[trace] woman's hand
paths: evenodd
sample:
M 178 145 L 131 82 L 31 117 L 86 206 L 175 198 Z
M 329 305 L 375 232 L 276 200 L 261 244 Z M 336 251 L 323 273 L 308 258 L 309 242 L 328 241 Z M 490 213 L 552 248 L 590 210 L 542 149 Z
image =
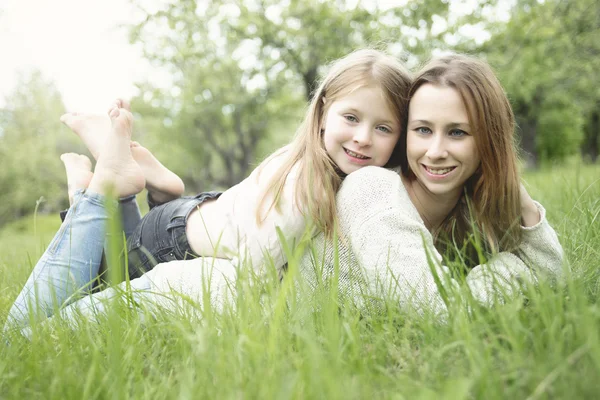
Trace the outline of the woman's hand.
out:
M 530 227 L 535 225 L 540 222 L 540 214 L 538 209 L 530 196 L 522 183 L 520 186 L 520 203 L 521 201 L 522 226 L 526 227 Z

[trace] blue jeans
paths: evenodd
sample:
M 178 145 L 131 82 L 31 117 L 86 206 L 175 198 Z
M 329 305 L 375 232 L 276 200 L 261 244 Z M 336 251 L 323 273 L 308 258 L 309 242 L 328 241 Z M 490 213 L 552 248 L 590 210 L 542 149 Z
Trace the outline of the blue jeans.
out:
M 5 327 L 15 326 L 22 327 L 28 324 L 31 318 L 36 320 L 45 318 L 53 314 L 60 307 L 72 302 L 81 296 L 89 293 L 98 274 L 106 238 L 107 214 L 104 197 L 93 192 L 79 192 L 75 194 L 73 204 L 60 228 L 36 265 L 10 310 Z M 119 201 L 122 215 L 123 228 L 126 234 L 130 234 L 139 223 L 141 217 L 134 196 Z M 141 289 L 148 286 L 144 279 L 139 282 L 132 282 L 133 287 Z M 108 297 L 114 290 L 94 294 L 98 299 Z
M 97 293 L 89 294 L 98 276 L 106 240 L 108 215 L 105 204 L 106 200 L 103 196 L 87 191 L 74 194 L 73 205 L 68 211 L 62 225 L 38 262 L 10 310 L 5 329 L 12 327 L 23 328 L 29 324 L 30 318 L 37 320 L 53 315 L 58 309 L 67 305 L 61 312 L 68 319 L 72 318 L 72 313 L 76 311 L 90 318 L 99 312 L 103 312 L 105 301 L 121 294 L 126 288 L 124 283 Z M 129 255 L 134 264 L 142 259 L 141 254 L 148 253 L 149 257 L 144 256 L 142 273 L 129 282 L 132 296 L 136 302 L 152 299 L 151 286 L 151 277 L 143 272 L 150 271 L 157 263 L 185 259 L 191 252 L 185 233 L 185 223 L 190 212 L 200 203 L 220 196 L 219 192 L 206 192 L 193 197 L 183 197 L 153 208 L 142 220 L 134 195 L 119 201 L 123 230 L 129 242 Z

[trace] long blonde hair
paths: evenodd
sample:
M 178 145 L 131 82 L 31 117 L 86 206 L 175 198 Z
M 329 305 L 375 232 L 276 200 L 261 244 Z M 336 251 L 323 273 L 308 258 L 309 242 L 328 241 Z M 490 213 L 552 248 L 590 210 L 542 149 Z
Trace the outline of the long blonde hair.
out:
M 408 92 L 412 81 L 408 70 L 396 59 L 377 50 L 363 49 L 354 52 L 334 62 L 313 96 L 303 121 L 296 133 L 295 137 L 291 144 L 277 153 L 285 153 L 286 160 L 273 177 L 260 202 L 257 213 L 257 219 L 259 223 L 273 207 L 277 208 L 280 197 L 287 178 L 293 167 L 298 166 L 295 193 L 296 203 L 304 214 L 311 218 L 316 227 L 328 236 L 333 232 L 336 219 L 336 209 L 335 196 L 342 182 L 342 178 L 336 166 L 324 148 L 321 131 L 322 124 L 330 105 L 338 99 L 362 87 L 373 86 L 380 88 L 403 130 L 401 134 L 405 135 L 405 126 L 408 110 Z M 391 167 L 399 165 L 400 159 L 399 146 L 397 145 L 387 165 Z M 272 201 L 265 214 L 260 212 Z
M 433 59 L 418 73 L 410 90 L 410 98 L 424 83 L 453 88 L 459 93 L 465 105 L 472 132 L 481 161 L 480 166 L 476 172 L 465 184 L 463 196 L 436 232 L 436 246 L 446 247 L 440 239 L 451 240 L 461 246 L 465 245 L 470 233 L 480 234 L 483 239 L 486 250 L 493 252 L 514 250 L 521 241 L 520 218 L 520 182 L 518 170 L 518 160 L 514 137 L 515 124 L 513 112 L 506 94 L 491 68 L 486 62 L 467 55 L 450 55 Z M 401 165 L 403 174 L 410 179 L 415 179 L 409 167 L 406 155 L 406 137 L 400 139 L 403 148 Z

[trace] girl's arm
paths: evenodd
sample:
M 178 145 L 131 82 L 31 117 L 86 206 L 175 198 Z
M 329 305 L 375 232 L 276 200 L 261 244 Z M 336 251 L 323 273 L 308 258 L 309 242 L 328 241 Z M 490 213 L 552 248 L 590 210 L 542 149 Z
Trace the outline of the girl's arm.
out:
M 279 270 L 288 261 L 280 241 L 279 230 L 287 243 L 298 243 L 309 224 L 295 198 L 296 181 L 298 168 L 292 167 L 277 195 L 279 200 L 277 207 L 270 207 L 274 196 L 270 193 L 266 202 L 261 202 L 275 174 L 285 166 L 286 159 L 284 153 L 279 152 L 264 161 L 243 181 L 222 193 L 219 198 L 203 205 L 198 213 L 191 215 L 186 230 L 193 248 L 199 256 L 229 259 L 237 266 L 247 266 L 261 271 L 265 265 L 272 265 Z
M 399 299 L 401 304 L 423 310 L 430 308 L 435 312 L 445 312 L 446 306 L 433 272 L 440 279 L 442 290 L 458 283 L 450 278 L 447 267 L 441 265 L 442 258 L 433 245 L 433 238 L 426 228 L 411 201 L 398 174 L 384 169 L 367 167 L 349 175 L 342 186 L 337 197 L 341 232 L 348 238 L 351 249 L 364 272 L 367 283 L 371 290 L 390 292 Z M 488 303 L 496 299 L 498 293 L 512 293 L 523 279 L 534 283 L 542 277 L 558 277 L 562 269 L 562 250 L 554 232 L 545 219 L 545 210 L 540 206 L 540 221 L 532 227 L 525 228 L 523 243 L 517 255 L 510 253 L 500 253 L 486 264 L 475 267 L 467 276 L 467 283 L 476 299 Z

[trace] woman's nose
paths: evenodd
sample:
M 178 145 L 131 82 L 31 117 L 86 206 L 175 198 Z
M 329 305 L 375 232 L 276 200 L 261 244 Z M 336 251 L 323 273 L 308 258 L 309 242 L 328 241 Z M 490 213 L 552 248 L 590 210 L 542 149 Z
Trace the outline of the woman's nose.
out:
M 446 147 L 446 142 L 444 136 L 440 134 L 434 134 L 431 141 L 429 142 L 429 146 L 426 154 L 430 159 L 434 159 L 447 158 L 448 154 Z

